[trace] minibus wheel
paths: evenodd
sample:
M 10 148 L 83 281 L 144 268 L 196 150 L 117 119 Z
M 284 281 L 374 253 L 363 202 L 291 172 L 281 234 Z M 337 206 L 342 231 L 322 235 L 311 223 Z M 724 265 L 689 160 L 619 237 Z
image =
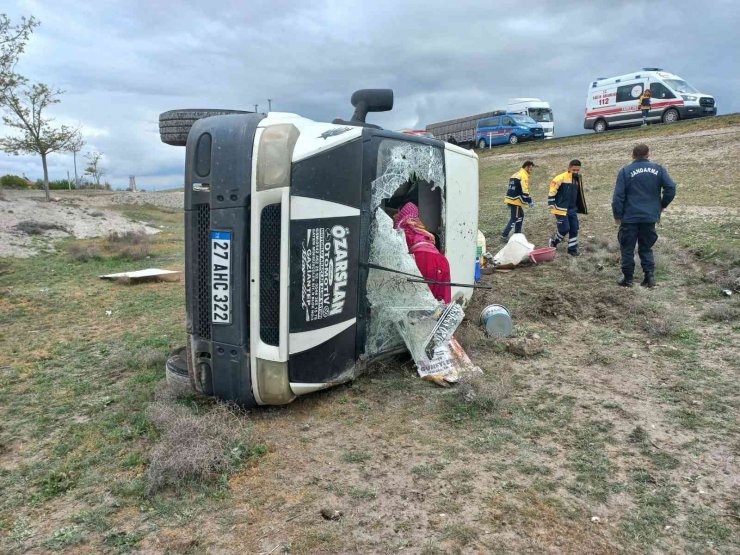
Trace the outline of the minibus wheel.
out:
M 194 388 L 188 373 L 188 366 L 186 358 L 187 354 L 187 350 L 184 346 L 173 352 L 168 358 L 166 362 L 166 380 L 170 390 L 179 396 L 183 396 L 192 393 Z
M 483 149 L 487 147 L 485 139 L 480 139 L 480 140 L 478 143 L 478 148 Z
M 252 112 L 235 110 L 219 109 L 183 109 L 181 110 L 173 110 L 162 113 L 159 117 L 159 122 L 160 138 L 163 143 L 175 146 L 185 146 L 188 134 L 193 124 L 197 121 L 204 118 L 218 115 L 239 114 L 247 114 Z
M 595 122 L 593 130 L 597 133 L 601 133 L 607 130 L 607 126 L 606 122 L 602 119 L 600 119 Z
M 511 144 L 514 145 L 518 143 L 519 142 L 519 138 L 518 137 L 516 134 L 511 134 L 508 141 L 510 145 Z
M 678 111 L 674 109 L 667 109 L 662 116 L 662 120 L 664 124 L 674 123 L 680 119 Z

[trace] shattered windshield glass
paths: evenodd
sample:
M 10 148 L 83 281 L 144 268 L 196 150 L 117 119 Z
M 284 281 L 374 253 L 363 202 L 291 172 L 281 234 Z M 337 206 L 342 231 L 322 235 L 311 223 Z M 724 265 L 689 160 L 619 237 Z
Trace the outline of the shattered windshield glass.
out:
M 378 151 L 377 177 L 372 183 L 372 209 L 379 207 L 383 199 L 388 199 L 406 182 L 413 179 L 421 179 L 430 183 L 433 190 L 437 188 L 444 189 L 444 156 L 442 148 L 416 143 L 387 139 L 381 142 Z
M 383 200 L 389 199 L 402 187 L 411 182 L 425 182 L 432 190 L 439 189 L 444 200 L 444 153 L 441 148 L 422 144 L 388 139 L 384 139 L 379 146 L 378 154 L 377 177 L 372 183 L 372 209 L 374 213 L 370 236 L 370 263 L 421 277 L 414 258 L 409 252 L 403 230 L 393 229 L 393 220 L 382 208 Z M 366 354 L 371 355 L 398 349 L 404 346 L 404 342 L 395 324 L 405 318 L 410 311 L 435 311 L 440 303 L 434 297 L 426 284 L 409 282 L 408 277 L 383 270 L 371 269 L 368 274 L 367 287 L 367 298 L 370 309 Z

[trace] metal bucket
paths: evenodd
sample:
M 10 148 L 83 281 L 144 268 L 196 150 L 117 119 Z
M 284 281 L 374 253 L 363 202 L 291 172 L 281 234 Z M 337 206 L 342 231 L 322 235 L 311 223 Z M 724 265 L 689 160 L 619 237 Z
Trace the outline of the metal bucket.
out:
M 509 311 L 502 305 L 493 304 L 485 307 L 482 311 L 480 317 L 480 322 L 486 330 L 487 335 L 499 337 L 508 337 L 512 332 L 512 323 Z

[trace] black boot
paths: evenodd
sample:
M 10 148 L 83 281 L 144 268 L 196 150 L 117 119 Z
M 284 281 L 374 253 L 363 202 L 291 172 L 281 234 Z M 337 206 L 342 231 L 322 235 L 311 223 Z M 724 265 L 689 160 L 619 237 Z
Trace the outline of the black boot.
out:
M 633 278 L 634 277 L 625 275 L 616 283 L 620 286 L 625 287 L 632 287 L 633 285 Z
M 641 282 L 641 286 L 650 288 L 654 288 L 656 286 L 656 282 L 654 272 L 646 272 L 643 281 Z

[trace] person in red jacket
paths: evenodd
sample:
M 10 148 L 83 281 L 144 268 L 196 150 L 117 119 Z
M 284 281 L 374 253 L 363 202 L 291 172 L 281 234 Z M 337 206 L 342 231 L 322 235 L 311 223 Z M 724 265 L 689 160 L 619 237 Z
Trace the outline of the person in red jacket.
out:
M 408 201 L 399 211 L 394 218 L 394 228 L 404 230 L 409 253 L 413 255 L 420 272 L 425 279 L 443 282 L 449 282 L 451 278 L 449 263 L 445 256 L 440 253 L 435 244 L 435 236 L 427 230 L 419 217 L 419 208 L 414 204 Z M 429 284 L 429 288 L 436 299 L 450 304 L 451 298 L 451 289 L 449 285 Z

